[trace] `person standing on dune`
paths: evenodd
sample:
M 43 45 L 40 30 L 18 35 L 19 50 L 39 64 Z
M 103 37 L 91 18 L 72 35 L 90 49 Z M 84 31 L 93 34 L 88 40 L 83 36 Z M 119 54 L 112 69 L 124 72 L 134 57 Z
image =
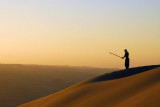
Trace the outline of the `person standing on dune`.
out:
M 124 50 L 125 54 L 124 57 L 121 58 L 124 59 L 125 57 L 125 66 L 127 70 L 129 67 L 130 60 L 129 59 L 129 51 L 128 53 L 127 49 Z

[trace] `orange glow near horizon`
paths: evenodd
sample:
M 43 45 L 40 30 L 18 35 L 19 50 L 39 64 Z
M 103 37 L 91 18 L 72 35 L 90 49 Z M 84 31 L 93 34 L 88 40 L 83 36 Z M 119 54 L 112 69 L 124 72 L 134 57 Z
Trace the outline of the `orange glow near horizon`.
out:
M 1 42 L 0 49 L 0 57 L 1 63 L 26 64 L 58 65 L 85 66 L 90 66 L 112 68 L 124 68 L 124 60 L 108 54 L 108 52 L 112 52 L 122 56 L 124 55 L 124 49 L 128 49 L 130 55 L 131 63 L 131 67 L 149 65 L 159 64 L 160 56 L 160 34 L 159 30 L 160 24 L 160 12 L 159 6 L 160 2 L 152 1 L 146 1 L 146 6 L 142 3 L 136 4 L 139 0 L 134 1 L 135 3 L 126 2 L 126 4 L 122 4 L 117 1 L 117 3 L 109 2 L 100 0 L 95 3 L 93 3 L 89 0 L 81 8 L 81 2 L 83 5 L 84 1 L 79 2 L 71 1 L 67 2 L 63 0 L 58 2 L 58 0 L 53 3 L 48 0 L 44 1 L 40 0 L 39 4 L 37 4 L 38 0 L 33 1 L 29 0 L 30 1 L 22 2 L 16 1 L 12 4 L 7 2 L 0 2 L 1 12 L 2 17 L 0 17 L 1 26 L 0 38 Z M 128 5 L 132 7 L 128 10 Z

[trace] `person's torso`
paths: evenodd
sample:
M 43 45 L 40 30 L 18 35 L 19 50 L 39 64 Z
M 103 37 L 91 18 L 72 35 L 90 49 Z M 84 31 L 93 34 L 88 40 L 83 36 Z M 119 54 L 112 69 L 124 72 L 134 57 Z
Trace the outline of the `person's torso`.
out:
M 128 60 L 129 56 L 129 53 L 127 52 L 126 51 L 125 56 Z

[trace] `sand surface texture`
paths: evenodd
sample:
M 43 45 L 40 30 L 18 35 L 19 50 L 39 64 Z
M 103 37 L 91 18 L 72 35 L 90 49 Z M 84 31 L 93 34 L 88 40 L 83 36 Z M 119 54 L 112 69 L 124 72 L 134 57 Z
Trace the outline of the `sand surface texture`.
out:
M 87 80 L 80 83 L 72 86 L 56 93 L 31 102 L 25 104 L 18 107 L 160 107 L 160 100 L 159 102 L 160 96 L 160 68 L 159 64 L 154 66 L 149 66 L 134 68 L 132 68 L 128 70 L 124 70 L 118 71 L 108 74 L 107 74 Z
M 111 72 L 112 70 L 94 68 L 80 67 L 60 66 L 50 66 L 30 65 L 26 65 L 0 64 L 0 107 L 15 107 L 22 104 L 41 98 L 49 95 L 68 87 L 73 85 L 83 80 L 85 80 L 98 75 L 103 74 L 110 71 Z

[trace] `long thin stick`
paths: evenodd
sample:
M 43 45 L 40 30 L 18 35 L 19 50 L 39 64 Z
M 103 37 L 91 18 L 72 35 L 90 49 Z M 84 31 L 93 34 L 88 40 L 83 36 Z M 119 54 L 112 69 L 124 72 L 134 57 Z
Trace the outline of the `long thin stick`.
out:
M 113 53 L 109 52 L 111 54 L 118 57 L 122 58 L 122 57 Z

